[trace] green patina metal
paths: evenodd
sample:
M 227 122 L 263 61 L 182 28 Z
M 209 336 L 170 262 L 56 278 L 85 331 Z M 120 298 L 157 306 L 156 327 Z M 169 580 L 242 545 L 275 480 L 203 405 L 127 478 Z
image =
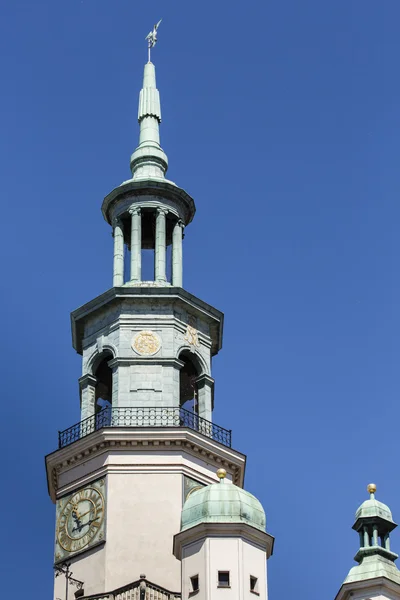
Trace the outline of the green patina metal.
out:
M 266 531 L 266 518 L 264 510 L 260 502 L 250 493 L 232 484 L 226 483 L 215 483 L 207 486 L 192 493 L 186 501 L 182 510 L 181 525 L 181 532 L 202 523 L 245 523 L 264 532 Z
M 361 519 L 373 517 L 377 517 L 387 521 L 393 523 L 392 514 L 388 506 L 381 502 L 375 499 L 374 493 L 371 493 L 371 498 L 363 502 L 357 510 L 355 516 L 356 520 Z
M 383 577 L 400 584 L 400 572 L 394 562 L 399 556 L 390 550 L 390 532 L 398 526 L 393 520 L 391 511 L 387 505 L 375 499 L 376 486 L 371 484 L 367 487 L 370 492 L 370 498 L 362 503 L 356 512 L 353 529 L 359 533 L 360 541 L 360 547 L 354 559 L 359 563 L 351 569 L 344 583 L 349 583 Z

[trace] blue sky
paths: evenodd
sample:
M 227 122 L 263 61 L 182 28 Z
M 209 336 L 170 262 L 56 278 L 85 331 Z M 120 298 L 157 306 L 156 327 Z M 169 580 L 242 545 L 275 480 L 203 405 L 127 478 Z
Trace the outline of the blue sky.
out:
M 154 57 L 163 110 L 162 143 L 171 163 L 168 175 L 195 198 L 198 213 L 186 233 L 184 248 L 184 287 L 225 312 L 224 348 L 213 364 L 216 383 L 215 422 L 233 430 L 234 446 L 248 455 L 246 488 L 260 498 L 267 512 L 268 531 L 276 537 L 275 553 L 269 562 L 270 599 L 334 597 L 353 562 L 359 538 L 351 529 L 355 509 L 367 496 L 365 486 L 371 481 L 378 483 L 377 497 L 390 504 L 395 518 L 400 519 L 400 481 L 398 474 L 399 374 L 400 348 L 399 221 L 400 87 L 398 75 L 400 3 L 396 0 L 302 0 L 209 2 L 106 0 L 3 0 L 0 7 L 1 94 L 0 179 L 2 186 L 1 278 L 3 415 L 3 491 L 1 495 L 3 596 L 9 595 L 22 582 L 30 588 L 30 598 L 41 600 L 52 593 L 54 508 L 47 496 L 43 456 L 57 447 L 57 432 L 79 420 L 78 380 L 81 360 L 71 347 L 69 312 L 112 286 L 112 237 L 99 209 L 104 195 L 129 176 L 129 158 L 137 142 L 136 104 L 146 55 L 144 38 L 154 21 L 164 17 Z M 400 552 L 400 535 L 393 532 L 392 550 Z

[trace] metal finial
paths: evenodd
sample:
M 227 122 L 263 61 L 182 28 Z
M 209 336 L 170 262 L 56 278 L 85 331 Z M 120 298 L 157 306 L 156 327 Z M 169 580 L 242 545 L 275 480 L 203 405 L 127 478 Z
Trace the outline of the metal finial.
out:
M 226 470 L 222 468 L 219 468 L 216 473 L 218 477 L 219 478 L 221 483 L 222 483 L 227 474 Z
M 370 494 L 374 494 L 375 493 L 377 488 L 376 484 L 372 483 L 371 483 L 367 486 L 367 490 Z
M 153 29 L 148 34 L 145 39 L 148 40 L 148 62 L 151 62 L 151 48 L 154 47 L 157 41 L 157 31 L 162 19 L 160 19 L 158 23 L 154 25 Z

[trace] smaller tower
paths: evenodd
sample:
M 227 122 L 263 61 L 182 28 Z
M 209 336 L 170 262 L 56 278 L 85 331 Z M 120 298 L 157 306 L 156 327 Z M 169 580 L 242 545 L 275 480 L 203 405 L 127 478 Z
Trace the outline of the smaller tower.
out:
M 181 587 L 183 600 L 189 598 L 196 594 L 199 600 L 212 600 L 220 598 L 222 593 L 224 598 L 249 599 L 257 595 L 262 600 L 267 599 L 267 583 L 266 560 L 272 555 L 274 538 L 266 532 L 266 517 L 261 503 L 251 494 L 229 482 L 225 482 L 226 473 L 225 469 L 218 469 L 217 474 L 221 482 L 212 484 L 193 492 L 186 501 L 182 509 L 181 530 L 174 538 L 174 554 L 181 562 Z
M 353 529 L 359 533 L 360 539 L 360 547 L 354 559 L 359 563 L 351 569 L 337 595 L 335 600 L 346 600 L 351 596 L 353 600 L 368 598 L 388 599 L 392 600 L 400 598 L 400 573 L 394 562 L 399 556 L 390 550 L 390 534 L 397 526 L 393 520 L 391 512 L 387 505 L 375 499 L 376 484 L 369 484 L 367 489 L 371 497 L 362 503 L 356 512 Z

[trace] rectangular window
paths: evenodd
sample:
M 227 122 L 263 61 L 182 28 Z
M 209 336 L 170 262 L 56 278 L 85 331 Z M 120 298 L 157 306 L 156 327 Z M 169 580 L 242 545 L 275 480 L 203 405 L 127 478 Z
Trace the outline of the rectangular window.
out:
M 196 594 L 199 590 L 199 577 L 200 576 L 196 575 L 191 577 L 190 578 L 191 589 L 189 593 L 189 597 L 190 597 Z
M 253 576 L 250 576 L 250 591 L 253 593 L 258 594 L 258 578 Z
M 229 571 L 218 571 L 218 587 L 230 587 L 230 575 Z

